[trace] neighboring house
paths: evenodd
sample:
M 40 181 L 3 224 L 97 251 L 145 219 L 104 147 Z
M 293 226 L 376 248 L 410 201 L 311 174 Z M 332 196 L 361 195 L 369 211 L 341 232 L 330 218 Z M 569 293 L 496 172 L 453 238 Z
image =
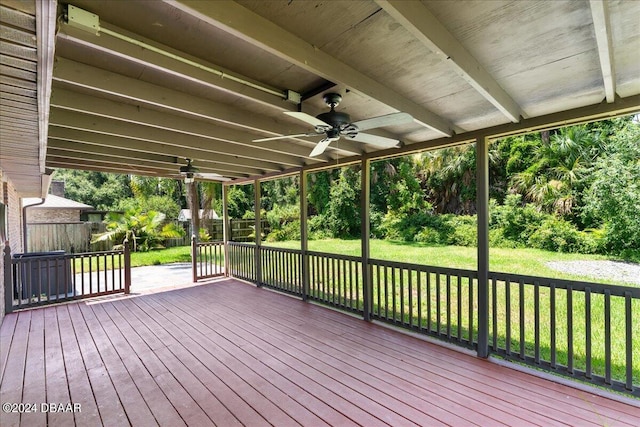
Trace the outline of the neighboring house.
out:
M 39 204 L 42 199 L 34 198 L 27 198 L 23 199 L 23 206 L 27 207 L 26 214 L 27 224 L 31 224 L 46 223 L 50 224 L 57 223 L 73 223 L 80 222 L 81 212 L 88 210 L 93 210 L 92 206 L 51 194 L 48 194 L 43 204 Z
M 179 214 L 178 219 L 179 222 L 189 222 L 191 219 L 191 210 L 189 209 L 182 209 Z M 219 219 L 219 217 L 217 213 L 213 210 L 209 210 L 207 216 L 206 214 L 206 219 Z M 199 213 L 199 217 L 202 221 L 204 214 L 204 210 L 200 208 Z

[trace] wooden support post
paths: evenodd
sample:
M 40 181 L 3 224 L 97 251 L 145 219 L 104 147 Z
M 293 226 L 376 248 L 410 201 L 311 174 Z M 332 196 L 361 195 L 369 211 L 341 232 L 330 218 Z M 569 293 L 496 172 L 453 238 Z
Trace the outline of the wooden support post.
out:
M 198 251 L 196 236 L 192 234 L 191 241 L 191 250 L 192 272 L 192 282 L 194 283 L 198 281 L 197 263 Z
M 123 243 L 124 249 L 124 281 L 125 279 L 124 288 L 124 293 L 129 295 L 131 284 L 131 262 L 130 251 L 129 240 L 125 239 Z
M 301 251 L 302 297 L 305 302 L 308 298 L 310 293 L 310 276 L 308 252 L 307 212 L 308 208 L 307 193 L 307 172 L 301 171 L 299 176 L 300 196 L 300 211 Z
M 478 291 L 478 342 L 477 353 L 479 357 L 486 358 L 489 354 L 489 296 L 488 294 L 489 270 L 489 168 L 488 151 L 489 141 L 487 137 L 479 137 L 476 141 L 477 185 L 477 232 L 478 236 L 477 253 Z
M 228 213 L 228 186 L 223 184 L 222 189 L 223 217 L 223 233 L 224 255 L 224 268 L 225 276 L 229 278 L 229 261 L 229 248 L 228 243 L 230 239 L 230 223 Z
M 5 243 L 5 246 L 3 250 L 4 262 L 4 290 L 5 315 L 13 311 L 13 304 L 14 288 L 13 273 L 12 258 L 10 245 L 8 239 Z M 17 296 L 20 298 L 20 295 Z
M 370 254 L 370 244 L 369 240 L 370 232 L 370 159 L 363 159 L 361 162 L 361 204 L 360 208 L 361 222 L 361 246 L 362 270 L 363 292 L 363 316 L 366 321 L 371 320 L 372 306 L 372 281 L 371 272 L 369 264 Z
M 255 266 L 256 278 L 257 286 L 262 286 L 262 279 L 261 256 L 261 216 L 260 214 L 261 198 L 260 181 L 256 179 L 254 182 L 254 200 L 255 222 L 255 243 L 256 247 L 255 252 Z

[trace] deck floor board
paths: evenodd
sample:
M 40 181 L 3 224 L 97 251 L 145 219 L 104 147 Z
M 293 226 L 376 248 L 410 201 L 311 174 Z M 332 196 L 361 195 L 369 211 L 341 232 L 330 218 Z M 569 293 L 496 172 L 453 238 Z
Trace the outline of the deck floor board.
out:
M 227 278 L 200 285 L 132 296 L 80 302 L 7 314 L 0 329 L 0 394 L 3 402 L 80 403 L 82 412 L 0 414 L 2 426 L 74 425 L 197 426 L 352 426 L 478 425 L 547 426 L 579 425 L 640 426 L 640 406 L 628 405 L 505 367 L 337 312 Z

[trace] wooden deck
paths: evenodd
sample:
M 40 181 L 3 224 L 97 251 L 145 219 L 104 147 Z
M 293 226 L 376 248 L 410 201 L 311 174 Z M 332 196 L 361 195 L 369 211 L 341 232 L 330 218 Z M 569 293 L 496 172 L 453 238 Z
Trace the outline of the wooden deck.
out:
M 441 425 L 640 426 L 640 408 L 592 395 L 438 346 L 349 316 L 233 280 L 221 280 L 212 283 L 144 295 L 81 302 L 14 313 L 5 318 L 1 328 L 0 367 L 0 395 L 2 403 L 36 403 L 37 413 L 0 413 L 2 427 L 47 425 L 112 426 L 124 425 L 259 426 Z M 41 412 L 43 403 L 81 404 L 81 412 Z

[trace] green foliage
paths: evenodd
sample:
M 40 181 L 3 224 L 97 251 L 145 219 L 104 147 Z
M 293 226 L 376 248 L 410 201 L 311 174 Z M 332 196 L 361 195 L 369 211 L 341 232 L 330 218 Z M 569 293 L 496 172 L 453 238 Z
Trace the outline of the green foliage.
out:
M 129 183 L 130 178 L 126 175 L 63 169 L 57 169 L 53 175 L 53 180 L 61 180 L 65 182 L 65 197 L 83 203 L 88 204 L 99 210 L 108 210 L 113 209 L 119 200 L 133 196 Z
M 153 211 L 144 212 L 140 209 L 127 210 L 124 214 L 113 213 L 109 213 L 104 221 L 106 225 L 107 231 L 93 236 L 92 244 L 94 242 L 109 240 L 117 243 L 116 247 L 122 245 L 127 239 L 132 246 L 132 251 L 146 251 L 163 247 L 161 244 L 164 239 L 183 237 L 184 231 L 173 223 L 165 223 L 165 215 L 159 212 Z
M 212 240 L 211 236 L 208 231 L 204 228 L 200 228 L 199 230 L 198 237 L 199 241 L 202 242 L 209 242 Z
M 546 216 L 537 210 L 534 205 L 530 204 L 522 205 L 520 194 L 513 194 L 506 197 L 504 206 L 495 206 L 491 212 L 490 227 L 502 229 L 502 237 L 523 247 L 528 242 L 529 238 L 542 223 Z
M 530 236 L 528 242 L 529 246 L 535 248 L 558 252 L 581 253 L 597 253 L 601 247 L 599 240 L 595 234 L 577 230 L 575 226 L 569 222 L 558 218 L 551 217 L 544 220 L 540 226 Z
M 356 171 L 351 168 L 342 168 L 338 181 L 331 187 L 330 194 L 330 202 L 324 216 L 324 226 L 329 233 L 334 237 L 338 237 L 357 236 L 360 231 L 360 196 L 359 192 L 360 182 L 360 172 Z
M 253 185 L 237 185 L 229 187 L 228 196 L 228 213 L 230 218 L 243 218 L 247 212 L 253 212 L 254 197 L 253 194 Z
M 266 241 L 272 242 L 273 241 L 298 240 L 300 239 L 300 219 L 299 204 L 291 204 L 282 206 L 276 204 L 273 209 L 266 213 L 266 218 L 269 224 L 271 232 L 266 237 Z
M 606 231 L 606 248 L 613 253 L 620 253 L 627 251 L 640 250 L 640 125 L 632 125 L 619 132 L 612 140 L 607 148 L 609 155 L 595 162 L 592 183 L 585 193 L 585 205 L 582 216 L 604 224 Z
M 114 210 L 121 211 L 126 211 L 139 210 L 143 213 L 153 211 L 162 212 L 168 219 L 173 220 L 178 218 L 180 211 L 180 207 L 174 199 L 168 196 L 159 196 L 155 196 L 130 198 L 119 200 L 115 206 Z

